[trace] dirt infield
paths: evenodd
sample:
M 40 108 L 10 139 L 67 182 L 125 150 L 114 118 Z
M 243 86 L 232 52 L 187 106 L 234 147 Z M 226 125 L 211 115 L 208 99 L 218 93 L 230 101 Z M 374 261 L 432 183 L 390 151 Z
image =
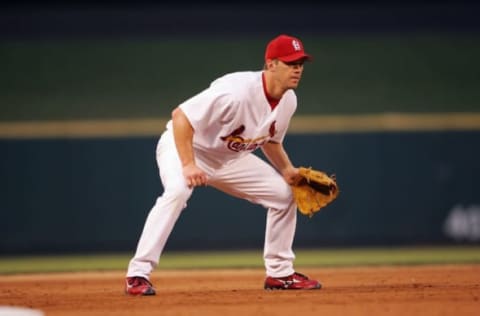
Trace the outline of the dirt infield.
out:
M 157 295 L 150 297 L 131 297 L 123 294 L 123 271 L 35 275 L 22 275 L 2 276 L 0 283 L 0 305 L 27 307 L 42 310 L 46 316 L 73 315 L 105 316 L 110 315 L 277 315 L 403 315 L 480 315 L 480 265 L 451 265 L 445 266 L 384 267 L 299 269 L 299 271 L 321 280 L 324 288 L 314 291 L 266 291 L 262 289 L 264 270 L 168 270 L 155 272 L 151 278 L 157 289 Z

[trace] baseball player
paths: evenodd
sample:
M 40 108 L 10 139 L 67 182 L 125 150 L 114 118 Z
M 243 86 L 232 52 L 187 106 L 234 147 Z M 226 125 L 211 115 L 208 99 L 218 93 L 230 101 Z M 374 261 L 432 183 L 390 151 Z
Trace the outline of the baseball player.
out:
M 150 274 L 157 265 L 168 238 L 179 216 L 196 187 L 208 185 L 233 196 L 261 205 L 268 210 L 264 246 L 264 261 L 266 270 L 265 289 L 320 289 L 320 283 L 294 271 L 293 262 L 295 257 L 292 247 L 296 226 L 297 206 L 293 199 L 290 186 L 298 177 L 298 168 L 294 167 L 282 144 L 291 118 L 298 106 L 294 89 L 298 86 L 304 67 L 304 62 L 311 59 L 298 38 L 283 34 L 270 41 L 266 48 L 264 69 L 260 71 L 249 71 L 229 73 L 213 81 L 209 87 L 185 101 L 173 110 L 171 119 L 159 140 L 156 151 L 156 157 L 164 192 L 157 200 L 147 217 L 134 257 L 130 260 L 126 277 L 126 293 L 132 295 L 155 295 L 155 289 L 149 279 Z M 270 163 L 252 153 L 260 147 Z

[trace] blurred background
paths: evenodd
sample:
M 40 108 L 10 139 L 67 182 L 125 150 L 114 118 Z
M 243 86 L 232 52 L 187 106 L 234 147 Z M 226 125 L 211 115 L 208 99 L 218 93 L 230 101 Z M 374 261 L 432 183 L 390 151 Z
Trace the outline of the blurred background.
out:
M 150 2 L 146 1 L 94 2 L 43 2 L 13 1 L 0 7 L 0 254 L 133 251 L 150 208 L 162 190 L 155 159 L 155 145 L 173 108 L 205 87 L 217 77 L 228 72 L 262 69 L 265 44 L 281 32 L 299 37 L 315 60 L 307 64 L 298 93 L 299 106 L 285 145 L 294 164 L 310 166 L 336 174 L 342 191 L 337 201 L 310 219 L 299 216 L 295 248 L 480 244 L 480 187 L 474 180 L 480 177 L 480 6 L 473 1 L 419 2 L 318 1 L 313 4 L 300 1 L 286 5 L 273 2 Z M 266 214 L 262 208 L 206 188 L 198 188 L 178 222 L 167 244 L 168 250 L 262 249 Z

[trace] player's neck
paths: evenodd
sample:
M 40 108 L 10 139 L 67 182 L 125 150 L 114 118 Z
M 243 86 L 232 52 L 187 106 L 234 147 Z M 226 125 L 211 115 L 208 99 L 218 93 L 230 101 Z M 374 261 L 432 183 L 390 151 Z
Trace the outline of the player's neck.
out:
M 271 96 L 267 90 L 266 80 L 266 76 L 265 73 L 262 73 L 262 83 L 265 96 L 272 110 L 273 111 L 276 107 L 278 104 L 280 100 L 280 98 L 275 98 Z
M 268 71 L 264 71 L 263 74 L 264 78 L 265 90 L 266 92 L 271 98 L 279 100 L 281 99 L 283 95 L 286 91 L 281 85 L 277 84 L 277 83 Z

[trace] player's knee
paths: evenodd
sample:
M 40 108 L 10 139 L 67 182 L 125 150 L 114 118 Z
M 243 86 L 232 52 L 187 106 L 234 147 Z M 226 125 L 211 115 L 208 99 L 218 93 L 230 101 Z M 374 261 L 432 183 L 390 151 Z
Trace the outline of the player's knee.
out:
M 190 197 L 192 193 L 192 189 L 186 187 L 183 183 L 179 183 L 175 185 L 169 185 L 165 187 L 165 190 L 163 196 L 168 199 L 182 201 L 183 201 L 185 204 Z
M 293 195 L 290 186 L 286 183 L 282 181 L 280 185 L 280 182 L 275 193 L 276 194 L 276 198 L 279 204 L 280 204 L 286 208 L 287 207 L 292 203 L 293 199 Z

